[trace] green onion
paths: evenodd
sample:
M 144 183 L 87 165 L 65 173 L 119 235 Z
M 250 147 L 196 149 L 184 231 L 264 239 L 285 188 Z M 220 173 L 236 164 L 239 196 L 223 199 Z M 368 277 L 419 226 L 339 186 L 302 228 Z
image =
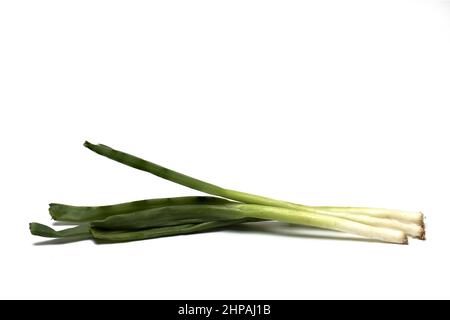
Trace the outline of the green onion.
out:
M 350 233 L 364 237 L 394 243 L 408 243 L 408 236 L 424 239 L 425 233 L 422 213 L 376 208 L 352 207 L 309 206 L 287 202 L 225 188 L 188 176 L 126 153 L 116 150 L 104 145 L 95 145 L 86 141 L 84 145 L 94 152 L 134 168 L 148 172 L 165 179 L 214 196 L 202 196 L 150 199 L 100 206 L 76 206 L 54 203 L 50 203 L 49 212 L 54 220 L 80 223 L 78 226 L 59 231 L 39 223 L 30 223 L 30 232 L 34 235 L 53 238 L 92 239 L 99 241 L 117 242 L 138 240 L 202 232 L 242 223 L 272 220 Z
M 255 204 L 267 206 L 278 207 L 306 212 L 314 213 L 318 215 L 337 216 L 349 220 L 366 224 L 390 228 L 399 229 L 415 237 L 424 238 L 423 221 L 423 214 L 416 212 L 413 213 L 404 211 L 373 208 L 337 207 L 316 207 L 297 204 L 273 199 L 248 193 L 223 188 L 218 186 L 186 175 L 126 153 L 116 150 L 104 145 L 95 145 L 85 141 L 84 146 L 101 155 L 134 168 L 151 173 L 162 178 L 185 186 L 200 191 L 213 195 L 249 204 Z

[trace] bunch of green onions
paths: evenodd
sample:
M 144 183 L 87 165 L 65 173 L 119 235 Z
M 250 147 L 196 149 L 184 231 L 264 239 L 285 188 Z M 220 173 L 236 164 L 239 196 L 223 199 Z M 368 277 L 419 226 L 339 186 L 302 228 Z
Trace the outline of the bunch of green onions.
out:
M 386 242 L 408 244 L 408 236 L 425 240 L 424 219 L 423 213 L 376 208 L 352 207 L 309 206 L 277 200 L 248 193 L 222 188 L 216 185 L 202 181 L 101 144 L 95 145 L 85 141 L 84 146 L 101 155 L 134 168 L 151 173 L 162 178 L 205 193 L 212 196 L 198 196 L 152 199 L 144 200 L 105 206 L 74 206 L 51 203 L 49 210 L 51 217 L 57 221 L 77 223 L 77 226 L 59 231 L 38 223 L 30 223 L 30 230 L 33 235 L 55 238 L 89 238 L 109 242 L 120 242 L 202 232 L 243 223 L 271 220 L 343 232 Z

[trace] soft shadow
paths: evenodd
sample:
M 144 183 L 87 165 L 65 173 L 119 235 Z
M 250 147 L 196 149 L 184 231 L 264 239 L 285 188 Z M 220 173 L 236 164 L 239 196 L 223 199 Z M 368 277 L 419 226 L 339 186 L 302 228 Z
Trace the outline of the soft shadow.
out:
M 245 223 L 228 227 L 222 231 L 229 232 L 242 232 L 260 234 L 268 234 L 278 236 L 302 238 L 325 240 L 332 240 L 351 241 L 366 242 L 385 243 L 378 240 L 359 237 L 350 235 L 336 231 L 326 230 L 317 228 L 301 226 L 276 222 L 257 222 L 255 223 Z
M 57 245 L 66 244 L 81 241 L 87 240 L 91 240 L 93 239 L 89 236 L 76 236 L 78 237 L 58 238 L 53 239 L 37 242 L 32 245 L 36 246 L 55 245 Z

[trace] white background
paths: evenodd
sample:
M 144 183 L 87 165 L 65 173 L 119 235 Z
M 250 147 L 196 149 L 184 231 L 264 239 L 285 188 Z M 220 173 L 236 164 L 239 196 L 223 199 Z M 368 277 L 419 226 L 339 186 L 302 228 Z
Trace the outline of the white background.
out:
M 209 299 L 394 298 L 450 298 L 449 258 L 450 118 L 450 3 L 444 1 L 96 1 L 0 1 L 0 52 L 1 226 L 0 298 L 82 298 Z M 277 224 L 260 227 L 242 227 L 236 230 L 110 245 L 97 245 L 90 241 L 55 245 L 39 245 L 46 239 L 30 236 L 27 222 L 36 221 L 52 224 L 46 209 L 49 201 L 88 206 L 149 198 L 199 193 L 102 158 L 82 147 L 84 139 L 110 145 L 205 180 L 227 187 L 301 203 L 387 207 L 422 211 L 427 215 L 428 239 L 424 242 L 412 240 L 408 246 L 362 241 L 339 234 Z

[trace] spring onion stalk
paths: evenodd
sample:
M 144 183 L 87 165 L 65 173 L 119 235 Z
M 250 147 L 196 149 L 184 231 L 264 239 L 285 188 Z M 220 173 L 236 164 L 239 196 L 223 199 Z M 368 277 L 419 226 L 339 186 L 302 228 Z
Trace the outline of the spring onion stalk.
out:
M 86 222 L 105 219 L 110 216 L 128 213 L 143 210 L 161 207 L 181 205 L 198 204 L 225 204 L 230 203 L 230 201 L 222 198 L 203 196 L 190 196 L 188 197 L 160 198 L 156 199 L 149 199 L 123 203 L 113 205 L 97 206 L 74 206 L 56 203 L 51 203 L 49 206 L 49 213 L 54 220 L 72 222 Z
M 109 242 L 121 242 L 141 240 L 163 237 L 181 235 L 189 234 L 212 231 L 221 228 L 241 223 L 248 222 L 245 218 L 240 220 L 218 221 L 213 221 L 194 224 L 188 224 L 172 226 L 135 230 L 121 231 L 113 231 L 92 227 L 90 231 L 94 239 Z
M 202 204 L 200 205 L 183 205 L 162 207 L 144 210 L 123 214 L 111 216 L 103 220 L 91 222 L 91 226 L 104 229 L 115 230 L 133 230 L 184 224 L 195 224 L 204 222 L 233 220 L 252 217 L 239 214 L 234 208 L 227 205 L 210 205 Z
M 295 210 L 276 207 L 258 205 L 235 203 L 236 204 L 214 205 L 187 205 L 153 209 L 135 212 L 131 214 L 118 215 L 112 216 L 102 221 L 91 222 L 91 227 L 107 230 L 133 230 L 149 228 L 161 223 L 155 216 L 165 217 L 170 216 L 176 221 L 188 221 L 191 219 L 203 219 L 210 218 L 215 221 L 221 221 L 229 219 L 251 218 L 272 220 L 314 227 L 345 232 L 355 234 L 364 237 L 388 242 L 406 244 L 408 239 L 403 231 L 386 228 L 372 226 L 333 216 L 321 215 L 310 212 L 306 210 L 296 209 Z
M 355 207 L 340 207 L 320 206 L 311 207 L 317 210 L 324 210 L 339 213 L 345 212 L 354 214 L 359 215 L 366 215 L 375 217 L 380 218 L 389 218 L 416 224 L 423 225 L 424 216 L 422 212 L 417 212 L 396 210 L 390 209 L 377 208 Z
M 51 238 L 92 239 L 100 241 L 117 242 L 138 240 L 208 231 L 240 223 L 271 220 L 355 234 L 363 237 L 387 242 L 405 244 L 409 241 L 407 235 L 424 239 L 423 213 L 375 208 L 347 207 L 310 206 L 287 202 L 224 188 L 183 174 L 131 155 L 103 145 L 95 145 L 86 141 L 84 145 L 91 150 L 101 155 L 124 164 L 196 190 L 220 197 L 188 197 L 149 199 L 104 206 L 73 206 L 55 203 L 50 204 L 49 211 L 53 219 L 80 223 L 78 226 L 58 231 L 50 227 L 37 223 L 31 223 L 29 227 L 32 234 Z
M 91 237 L 90 232 L 90 224 L 85 224 L 79 225 L 75 227 L 69 228 L 59 231 L 57 231 L 52 228 L 45 225 L 38 223 L 34 222 L 29 224 L 31 234 L 44 237 L 55 238 L 61 238 L 78 237 L 89 238 Z
M 354 214 L 346 212 L 338 212 L 328 211 L 324 210 L 323 213 L 329 215 L 340 217 L 346 219 L 365 224 L 375 226 L 400 230 L 406 233 L 407 235 L 423 240 L 425 239 L 425 231 L 423 226 L 416 224 L 388 218 L 381 218 L 374 216 L 358 214 Z
M 216 185 L 200 180 L 191 177 L 137 157 L 111 148 L 105 145 L 100 144 L 96 145 L 86 141 L 84 146 L 101 155 L 121 163 L 140 170 L 148 172 L 162 178 L 202 192 L 249 204 L 254 204 L 300 210 L 306 210 L 320 214 L 324 211 L 337 212 L 344 212 L 358 214 L 364 214 L 399 220 L 407 222 L 423 224 L 422 220 L 424 216 L 420 213 L 412 213 L 404 211 L 366 208 L 338 207 L 315 207 L 302 205 L 273 199 L 261 196 L 229 189 L 225 189 Z
M 194 224 L 184 224 L 135 230 L 108 230 L 93 228 L 90 224 L 86 224 L 58 231 L 45 225 L 38 223 L 29 223 L 30 230 L 33 235 L 52 238 L 76 238 L 76 240 L 91 239 L 113 242 L 119 242 L 141 240 L 162 237 L 196 233 L 210 231 L 224 227 L 249 222 L 254 222 L 256 219 L 238 219 L 222 221 L 211 221 Z

